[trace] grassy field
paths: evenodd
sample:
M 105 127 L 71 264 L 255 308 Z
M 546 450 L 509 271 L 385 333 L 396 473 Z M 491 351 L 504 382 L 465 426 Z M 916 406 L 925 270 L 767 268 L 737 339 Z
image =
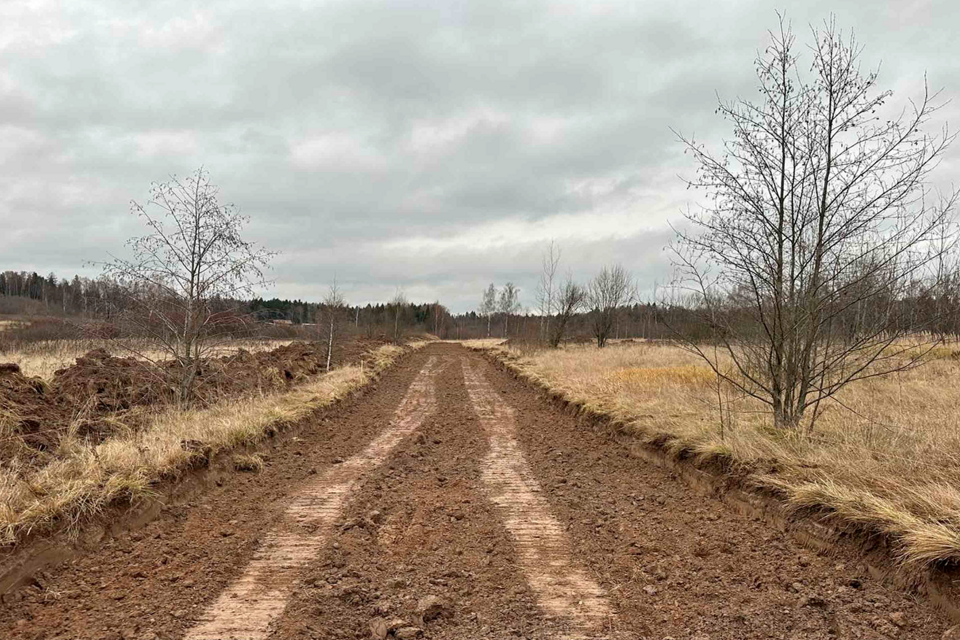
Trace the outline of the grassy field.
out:
M 563 349 L 526 351 L 477 343 L 468 346 L 492 349 L 525 377 L 561 393 L 564 397 L 625 423 L 627 431 L 674 454 L 701 464 L 718 463 L 747 477 L 754 485 L 776 491 L 794 509 L 827 518 L 835 524 L 887 535 L 896 543 L 901 562 L 915 568 L 960 560 L 960 364 L 960 346 L 937 348 L 923 366 L 902 374 L 855 383 L 827 405 L 811 436 L 774 431 L 769 411 L 757 401 L 742 398 L 718 384 L 712 372 L 695 356 L 676 346 L 661 343 L 627 342 L 599 350 L 592 346 L 571 346 Z
M 362 365 L 343 366 L 284 392 L 266 394 L 225 401 L 208 408 L 190 411 L 162 410 L 151 416 L 145 428 L 119 433 L 96 445 L 68 433 L 62 437 L 51 462 L 38 469 L 10 460 L 0 465 L 0 543 L 13 544 L 32 532 L 68 527 L 118 501 L 135 501 L 151 496 L 158 480 L 175 477 L 194 462 L 198 457 L 257 443 L 277 424 L 292 423 L 333 402 L 364 385 L 394 363 L 404 351 L 421 347 L 427 342 L 410 342 L 406 347 L 385 345 L 369 353 Z

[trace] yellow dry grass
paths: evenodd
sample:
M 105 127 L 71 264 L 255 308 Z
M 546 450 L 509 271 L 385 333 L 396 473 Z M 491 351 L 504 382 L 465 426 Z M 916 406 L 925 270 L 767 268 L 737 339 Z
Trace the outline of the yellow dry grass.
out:
M 212 454 L 258 443 L 277 425 L 295 423 L 366 384 L 395 362 L 405 348 L 387 344 L 370 353 L 363 366 L 345 366 L 285 392 L 242 398 L 208 408 L 188 411 L 167 410 L 157 414 L 145 429 L 116 436 L 94 446 L 67 433 L 62 439 L 54 461 L 39 469 L 21 468 L 15 460 L 0 467 L 0 543 L 13 544 L 31 532 L 75 524 L 83 518 L 119 501 L 135 502 L 151 496 L 158 480 L 175 477 L 206 452 Z
M 459 343 L 469 348 L 476 349 L 486 349 L 498 346 L 506 340 L 503 338 L 487 338 L 485 339 L 478 339 L 456 340 L 450 341 Z
M 52 379 L 55 371 L 73 365 L 75 360 L 92 350 L 101 348 L 118 357 L 139 357 L 157 361 L 164 360 L 169 356 L 156 345 L 145 341 L 131 346 L 133 351 L 112 340 L 84 339 L 48 340 L 22 344 L 16 350 L 0 353 L 0 361 L 13 362 L 19 365 L 24 375 L 40 377 L 48 381 Z M 217 357 L 234 353 L 240 349 L 255 352 L 274 349 L 292 342 L 291 340 L 265 340 L 235 340 L 224 343 L 211 351 L 211 356 Z
M 904 373 L 863 381 L 849 386 L 833 402 L 825 403 L 815 431 L 809 435 L 774 431 L 768 409 L 759 402 L 738 397 L 730 388 L 719 387 L 724 406 L 722 435 L 717 380 L 699 358 L 677 346 L 657 343 L 633 343 L 603 349 L 581 346 L 523 354 L 505 347 L 494 348 L 496 353 L 523 376 L 587 408 L 620 421 L 639 438 L 700 461 L 719 461 L 748 473 L 755 484 L 777 490 L 787 504 L 799 511 L 813 511 L 839 525 L 886 535 L 896 543 L 900 561 L 915 568 L 960 560 L 960 386 L 960 361 L 957 347 L 945 346 L 925 355 L 925 365 Z

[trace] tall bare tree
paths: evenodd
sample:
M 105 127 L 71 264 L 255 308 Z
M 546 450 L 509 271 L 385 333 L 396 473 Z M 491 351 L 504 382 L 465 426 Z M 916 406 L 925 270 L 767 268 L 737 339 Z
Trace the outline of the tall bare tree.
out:
M 408 303 L 406 296 L 402 288 L 398 286 L 394 295 L 389 304 L 393 307 L 394 321 L 394 341 L 400 342 L 401 332 L 400 317 Z
M 486 319 L 487 328 L 486 335 L 490 338 L 492 318 L 497 310 L 497 289 L 492 282 L 487 289 L 483 291 L 481 302 L 477 312 L 481 317 Z
M 536 291 L 536 297 L 540 318 L 540 342 L 548 341 L 550 333 L 550 321 L 553 314 L 557 295 L 556 275 L 561 257 L 561 250 L 556 244 L 552 239 L 549 245 L 542 255 L 542 268 Z
M 519 300 L 520 289 L 511 282 L 507 282 L 499 293 L 497 301 L 497 311 L 502 314 L 504 321 L 504 337 L 508 337 L 509 319 L 510 315 L 517 313 L 521 307 Z
M 564 283 L 557 288 L 554 305 L 555 313 L 548 337 L 549 345 L 553 348 L 559 347 L 563 340 L 570 321 L 585 305 L 587 298 L 587 292 L 584 288 L 573 281 L 572 276 L 568 275 Z
M 340 321 L 346 310 L 344 297 L 338 286 L 336 276 L 324 299 L 324 304 L 328 317 L 326 324 L 328 332 L 327 348 L 326 369 L 327 373 L 331 370 L 332 358 L 332 354 L 334 349 L 335 335 Z
M 178 366 L 177 396 L 181 405 L 188 405 L 192 400 L 199 363 L 214 345 L 225 323 L 237 321 L 235 300 L 252 294 L 254 287 L 264 284 L 264 270 L 273 254 L 242 238 L 243 227 L 249 220 L 233 205 L 220 203 L 218 188 L 210 183 L 208 174 L 201 168 L 183 180 L 173 177 L 165 182 L 154 183 L 148 203 L 132 202 L 131 212 L 143 220 L 150 231 L 146 235 L 127 241 L 132 257 L 115 259 L 103 265 L 104 275 L 118 280 L 129 297 L 125 311 L 126 320 L 136 324 L 140 333 L 153 336 Z
M 635 288 L 631 277 L 620 264 L 608 267 L 604 266 L 601 271 L 589 284 L 587 290 L 587 299 L 591 314 L 593 334 L 597 341 L 597 347 L 603 348 L 613 331 L 620 308 L 631 303 L 635 297 Z
M 686 341 L 728 383 L 771 407 L 776 426 L 796 429 L 810 408 L 808 427 L 812 428 L 821 403 L 855 380 L 882 375 L 916 364 L 922 352 L 907 347 L 900 338 L 920 328 L 909 319 L 910 300 L 936 290 L 942 277 L 933 266 L 957 237 L 950 217 L 958 193 L 935 194 L 928 180 L 954 138 L 946 129 L 930 134 L 926 129 L 939 104 L 925 87 L 922 98 L 898 112 L 889 109 L 890 92 L 877 90 L 878 72 L 861 72 L 861 47 L 829 21 L 812 32 L 810 60 L 800 64 L 792 28 L 781 19 L 780 28 L 756 63 L 760 90 L 759 101 L 720 102 L 719 113 L 732 125 L 733 135 L 718 154 L 681 135 L 681 139 L 698 164 L 698 175 L 689 184 L 704 191 L 710 204 L 688 215 L 690 230 L 681 232 L 675 248 L 678 283 L 691 294 L 704 322 L 712 325 L 723 358 L 732 362 L 731 370 L 693 340 Z

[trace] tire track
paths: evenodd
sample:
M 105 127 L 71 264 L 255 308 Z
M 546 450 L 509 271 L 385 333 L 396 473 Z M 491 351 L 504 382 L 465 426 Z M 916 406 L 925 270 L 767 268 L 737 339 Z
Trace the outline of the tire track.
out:
M 482 463 L 482 477 L 492 502 L 498 507 L 507 529 L 515 540 L 524 573 L 542 608 L 549 616 L 566 621 L 574 632 L 569 636 L 582 638 L 603 635 L 603 629 L 613 616 L 608 600 L 600 587 L 573 561 L 570 544 L 559 521 L 553 516 L 539 484 L 532 475 L 516 437 L 516 410 L 501 400 L 481 371 L 466 359 L 462 363 L 465 385 L 482 427 L 490 441 L 490 452 Z
M 325 545 L 346 504 L 369 472 L 379 466 L 405 437 L 415 431 L 436 408 L 435 383 L 437 358 L 432 355 L 411 384 L 387 428 L 365 450 L 341 464 L 335 466 L 296 493 L 286 511 L 284 521 L 267 535 L 262 545 L 244 571 L 199 618 L 198 623 L 185 636 L 186 640 L 261 640 L 267 636 L 272 622 L 282 614 L 302 569 L 317 556 Z

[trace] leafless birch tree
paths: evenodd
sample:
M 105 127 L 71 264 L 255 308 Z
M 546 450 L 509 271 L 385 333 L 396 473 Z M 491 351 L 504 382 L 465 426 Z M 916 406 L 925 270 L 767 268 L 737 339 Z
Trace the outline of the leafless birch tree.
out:
M 916 364 L 924 351 L 904 345 L 903 336 L 920 329 L 907 318 L 912 299 L 935 292 L 942 277 L 933 266 L 957 238 L 950 217 L 958 193 L 936 194 L 928 183 L 954 136 L 945 128 L 930 134 L 926 129 L 938 107 L 938 98 L 925 88 L 922 97 L 901 110 L 890 112 L 891 93 L 877 88 L 878 73 L 861 71 L 861 48 L 852 36 L 844 36 L 832 20 L 813 32 L 808 58 L 801 66 L 792 29 L 781 20 L 780 28 L 756 63 L 760 92 L 758 101 L 721 102 L 718 110 L 734 130 L 718 154 L 691 139 L 680 137 L 699 167 L 691 186 L 704 190 L 709 205 L 688 214 L 690 230 L 680 232 L 675 254 L 679 285 L 692 294 L 703 321 L 712 325 L 725 365 L 694 340 L 686 341 L 723 379 L 744 393 L 769 405 L 777 427 L 795 429 L 806 415 L 811 429 L 821 403 L 853 381 L 889 373 Z
M 497 310 L 497 289 L 492 282 L 487 289 L 483 292 L 481 302 L 477 312 L 481 317 L 486 319 L 487 328 L 486 335 L 490 338 L 492 318 Z
M 552 239 L 550 243 L 542 255 L 542 269 L 536 292 L 536 297 L 540 318 L 540 339 L 541 343 L 549 341 L 551 317 L 554 313 L 557 294 L 556 275 L 561 256 L 561 250 Z
M 632 302 L 635 296 L 635 288 L 631 277 L 621 265 L 615 265 L 611 267 L 603 267 L 601 271 L 589 284 L 587 290 L 587 299 L 591 314 L 593 334 L 597 341 L 597 346 L 602 349 L 606 344 L 615 325 L 620 308 Z
M 333 283 L 330 287 L 327 294 L 324 299 L 324 306 L 328 315 L 326 326 L 328 332 L 327 347 L 326 370 L 328 373 L 331 369 L 332 357 L 338 325 L 345 311 L 345 300 L 338 286 L 336 278 L 335 277 Z
M 231 301 L 251 295 L 255 286 L 264 284 L 264 270 L 273 254 L 243 239 L 241 233 L 248 220 L 235 206 L 219 202 L 219 189 L 211 184 L 207 173 L 202 168 L 184 179 L 173 178 L 153 185 L 150 200 L 144 205 L 132 201 L 131 212 L 143 220 L 149 230 L 149 234 L 127 241 L 132 255 L 129 259 L 117 258 L 103 265 L 104 274 L 122 283 L 129 296 L 125 319 L 137 325 L 139 331 L 154 338 L 178 365 L 177 398 L 182 407 L 191 404 L 199 363 L 214 345 L 223 323 L 236 321 L 235 305 Z
M 572 276 L 568 276 L 564 283 L 557 289 L 554 306 L 555 313 L 548 337 L 549 346 L 556 349 L 563 341 L 570 319 L 580 312 L 584 306 L 587 298 L 587 293 L 585 289 L 573 281 Z
M 401 287 L 397 287 L 394 297 L 391 300 L 389 304 L 393 307 L 395 325 L 394 328 L 394 341 L 399 343 L 401 335 L 400 317 L 404 309 L 408 303 L 406 296 Z
M 520 289 L 511 282 L 507 282 L 500 291 L 497 302 L 497 311 L 502 314 L 504 321 L 504 338 L 508 337 L 509 320 L 509 316 L 519 311 L 521 307 L 519 300 Z

